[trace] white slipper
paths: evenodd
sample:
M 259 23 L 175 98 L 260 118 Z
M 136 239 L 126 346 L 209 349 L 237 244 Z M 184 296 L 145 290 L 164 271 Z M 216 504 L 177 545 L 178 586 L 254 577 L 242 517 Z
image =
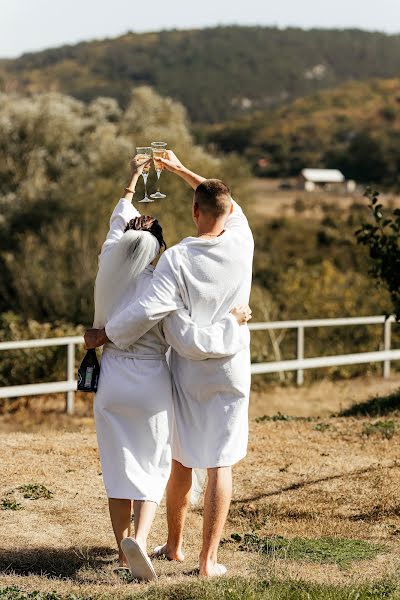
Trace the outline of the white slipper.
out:
M 153 551 L 153 552 L 152 556 L 156 559 L 168 559 L 168 558 L 165 552 L 166 548 L 166 544 L 164 544 L 162 545 L 156 546 Z
M 216 577 L 225 576 L 227 573 L 227 569 L 223 564 L 217 563 L 214 565 L 214 569 L 212 574 L 208 575 L 208 577 Z
M 157 578 L 155 571 L 149 558 L 142 550 L 137 542 L 134 538 L 129 537 L 123 539 L 121 543 L 121 547 L 128 562 L 131 573 L 133 578 L 143 581 L 155 581 Z

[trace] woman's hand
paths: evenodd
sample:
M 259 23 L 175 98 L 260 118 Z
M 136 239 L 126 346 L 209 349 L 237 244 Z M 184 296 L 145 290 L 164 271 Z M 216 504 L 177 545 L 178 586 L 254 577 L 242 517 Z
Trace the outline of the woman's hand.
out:
M 145 166 L 148 165 L 152 162 L 152 157 L 147 160 L 143 161 L 139 161 L 137 157 L 139 156 L 137 154 L 130 162 L 131 173 L 132 177 L 134 175 L 141 175 Z
M 231 314 L 235 317 L 239 324 L 239 325 L 243 325 L 247 323 L 252 317 L 252 312 L 249 306 L 247 305 L 238 305 L 238 306 L 231 310 Z

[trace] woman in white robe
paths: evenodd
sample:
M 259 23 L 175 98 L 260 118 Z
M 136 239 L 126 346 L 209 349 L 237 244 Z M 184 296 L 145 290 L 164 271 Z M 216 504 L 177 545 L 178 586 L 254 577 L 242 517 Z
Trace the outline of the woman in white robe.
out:
M 170 474 L 171 464 L 171 438 L 173 414 L 172 383 L 165 355 L 168 348 L 160 322 L 129 347 L 122 351 L 111 343 L 106 344 L 103 351 L 98 389 L 94 403 L 94 411 L 103 478 L 109 502 L 110 516 L 119 551 L 119 564 L 124 567 L 126 560 L 120 544 L 123 539 L 130 535 L 132 500 L 134 504 L 135 540 L 146 555 L 147 537 L 155 515 L 156 508 L 162 497 Z M 95 327 L 104 327 L 108 320 L 144 294 L 152 278 L 154 268 L 151 264 L 159 254 L 162 243 L 162 231 L 160 227 L 156 230 L 157 237 L 148 230 L 141 230 L 141 223 L 147 226 L 152 223 L 143 219 L 131 203 L 135 186 L 142 169 L 134 159 L 131 164 L 132 170 L 131 179 L 124 196 L 116 206 L 110 220 L 110 229 L 101 251 L 95 290 Z M 228 315 L 211 327 L 198 328 L 183 308 L 172 316 L 182 337 L 180 352 L 187 350 L 189 356 L 202 359 L 233 354 L 242 346 L 239 323 L 244 321 L 246 311 Z

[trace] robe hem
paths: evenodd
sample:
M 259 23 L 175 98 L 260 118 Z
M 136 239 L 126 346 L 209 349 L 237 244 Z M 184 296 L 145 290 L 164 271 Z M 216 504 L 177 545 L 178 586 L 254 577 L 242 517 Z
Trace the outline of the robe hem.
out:
M 197 469 L 220 468 L 224 467 L 233 466 L 242 460 L 247 456 L 247 451 L 241 455 L 237 458 L 229 460 L 216 461 L 216 463 L 210 464 L 204 465 L 206 464 L 198 465 L 200 464 L 193 465 L 195 464 L 187 464 L 193 461 L 185 461 L 180 459 L 173 455 L 172 459 L 178 462 L 183 466 L 187 468 Z
M 162 497 L 159 499 L 149 498 L 151 497 L 136 494 L 132 495 L 133 494 L 123 494 L 119 493 L 115 494 L 112 494 L 107 491 L 106 491 L 108 500 L 109 499 L 124 499 L 134 501 L 144 501 L 153 502 L 157 504 L 158 505 L 161 503 Z

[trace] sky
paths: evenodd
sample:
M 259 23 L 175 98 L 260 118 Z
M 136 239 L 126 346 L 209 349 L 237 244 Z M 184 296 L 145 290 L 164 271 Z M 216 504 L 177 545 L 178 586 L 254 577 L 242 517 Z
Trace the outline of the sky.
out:
M 116 36 L 129 31 L 141 32 L 175 28 L 179 29 L 198 28 L 223 24 L 229 24 L 286 26 L 344 28 L 355 27 L 368 30 L 376 30 L 400 34 L 400 0 L 336 0 L 332 2 L 321 0 L 159 0 L 144 1 L 132 0 L 0 0 L 0 57 L 14 57 L 24 53 L 81 41 Z

